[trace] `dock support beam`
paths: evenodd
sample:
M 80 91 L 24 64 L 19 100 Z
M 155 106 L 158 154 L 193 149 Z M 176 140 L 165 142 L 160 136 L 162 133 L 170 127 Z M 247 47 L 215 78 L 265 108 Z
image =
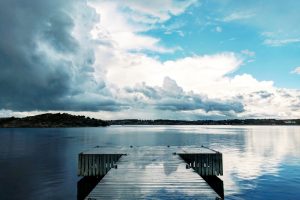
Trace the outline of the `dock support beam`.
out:
M 185 153 L 183 154 L 179 154 L 182 159 L 189 165 L 189 167 L 194 169 L 199 175 L 204 176 L 216 176 L 223 175 L 222 153 L 209 154 L 205 154 L 201 153 L 202 154 L 192 153 Z
M 120 158 L 123 154 L 82 154 L 82 153 L 78 155 L 78 176 L 95 176 L 99 177 L 103 176 L 112 168 L 116 168 L 116 163 Z

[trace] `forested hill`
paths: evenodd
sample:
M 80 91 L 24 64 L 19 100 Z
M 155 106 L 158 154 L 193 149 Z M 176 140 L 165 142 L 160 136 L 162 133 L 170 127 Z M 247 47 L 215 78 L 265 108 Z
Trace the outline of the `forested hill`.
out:
M 198 120 L 194 121 L 178 120 L 167 120 L 163 119 L 153 120 L 126 119 L 120 120 L 112 120 L 106 121 L 98 119 L 91 118 L 83 116 L 79 116 L 63 113 L 57 113 L 53 114 L 49 113 L 34 116 L 30 116 L 22 118 L 11 117 L 9 118 L 0 118 L 0 127 L 4 128 L 17 127 L 34 127 L 38 128 L 63 127 L 94 127 L 114 125 L 300 125 L 300 119 L 289 119 L 285 120 L 267 119 L 241 119 L 219 120 Z
M 109 124 L 105 121 L 97 119 L 87 117 L 83 116 L 77 116 L 64 113 L 58 113 L 54 114 L 48 113 L 47 114 L 43 114 L 39 115 L 26 117 L 22 118 L 17 118 L 13 117 L 7 118 L 0 118 L 0 127 L 42 127 L 40 128 L 46 127 L 44 128 L 51 127 L 89 127 L 108 126 Z

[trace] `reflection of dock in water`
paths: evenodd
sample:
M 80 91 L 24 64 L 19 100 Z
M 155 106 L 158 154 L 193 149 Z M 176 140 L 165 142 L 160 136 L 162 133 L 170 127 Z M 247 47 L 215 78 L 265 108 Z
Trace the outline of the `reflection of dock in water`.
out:
M 78 199 L 84 198 L 89 200 L 104 199 L 213 199 L 224 198 L 223 183 L 217 176 L 223 174 L 222 159 L 222 154 L 213 150 L 203 147 L 160 147 L 97 147 L 88 151 L 79 154 L 78 167 L 78 175 L 85 177 L 78 182 Z M 84 180 L 90 183 L 85 187 Z M 90 179 L 94 183 L 89 182 Z M 84 187 L 85 192 L 82 191 Z

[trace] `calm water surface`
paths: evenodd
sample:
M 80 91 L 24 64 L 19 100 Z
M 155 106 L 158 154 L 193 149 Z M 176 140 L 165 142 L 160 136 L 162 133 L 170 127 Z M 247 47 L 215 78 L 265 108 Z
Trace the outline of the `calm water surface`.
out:
M 300 127 L 292 126 L 204 126 L 114 126 L 102 128 L 78 128 L 28 129 L 0 129 L 0 199 L 6 200 L 15 199 L 76 199 L 77 189 L 77 154 L 82 151 L 98 145 L 106 146 L 123 145 L 153 146 L 164 145 L 205 145 L 222 152 L 224 161 L 224 176 L 220 178 L 224 180 L 225 199 L 232 199 L 300 199 Z

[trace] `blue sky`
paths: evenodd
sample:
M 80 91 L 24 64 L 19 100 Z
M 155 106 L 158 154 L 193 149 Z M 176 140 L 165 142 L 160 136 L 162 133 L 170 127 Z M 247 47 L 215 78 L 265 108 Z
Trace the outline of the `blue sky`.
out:
M 264 36 L 265 32 L 276 33 L 280 31 L 282 36 L 278 36 L 282 41 L 290 39 L 300 40 L 300 29 L 295 23 L 300 18 L 297 9 L 299 12 L 300 3 L 296 1 L 288 1 L 283 4 L 278 1 L 247 1 L 238 2 L 236 1 L 200 1 L 190 7 L 181 15 L 173 17 L 169 20 L 161 25 L 156 29 L 145 32 L 152 36 L 161 38 L 161 43 L 166 46 L 178 46 L 183 49 L 173 54 L 161 54 L 160 59 L 164 60 L 176 58 L 194 54 L 212 54 L 225 51 L 241 52 L 246 49 L 254 53 L 253 62 L 246 63 L 234 73 L 248 73 L 260 80 L 273 80 L 278 87 L 299 88 L 300 80 L 298 75 L 291 73 L 300 63 L 300 41 L 277 45 L 266 44 L 267 36 Z M 229 20 L 225 20 L 235 14 L 236 18 Z M 167 30 L 170 26 L 170 31 Z M 291 23 L 291 25 L 285 25 Z
M 179 0 L 125 1 L 111 0 L 61 1 L 57 0 L 41 2 L 37 0 L 23 1 L 17 0 L 11 1 L 5 0 L 0 3 L 0 84 L 0 116 L 19 116 L 30 115 L 46 112 L 66 112 L 107 119 L 134 118 L 155 119 L 159 118 L 178 119 L 274 118 L 300 118 L 300 28 L 297 24 L 300 20 L 300 2 L 291 0 L 283 1 L 190 0 L 183 1 Z

